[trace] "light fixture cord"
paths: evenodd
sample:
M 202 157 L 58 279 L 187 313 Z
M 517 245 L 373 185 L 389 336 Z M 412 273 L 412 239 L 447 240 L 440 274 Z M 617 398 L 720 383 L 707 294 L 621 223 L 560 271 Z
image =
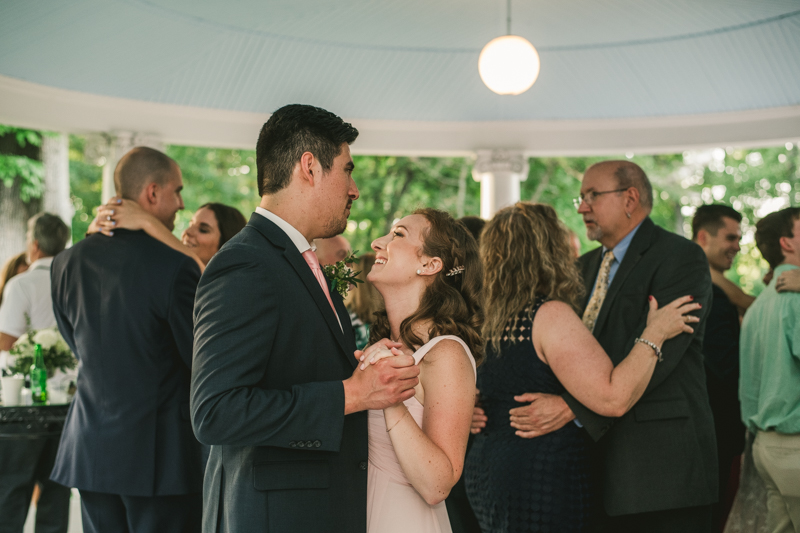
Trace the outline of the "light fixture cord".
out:
M 511 0 L 507 0 L 507 35 L 511 35 Z

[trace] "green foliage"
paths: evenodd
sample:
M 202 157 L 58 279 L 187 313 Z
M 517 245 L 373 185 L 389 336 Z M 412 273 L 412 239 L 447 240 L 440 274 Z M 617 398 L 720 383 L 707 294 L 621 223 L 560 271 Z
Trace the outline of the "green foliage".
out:
M 96 208 L 101 204 L 102 184 L 102 164 L 106 160 L 94 161 L 88 160 L 85 155 L 85 137 L 70 134 L 69 141 L 69 163 L 71 198 L 75 212 L 72 221 L 72 233 L 73 243 L 82 239 L 96 213 Z
M 359 188 L 360 197 L 352 206 L 350 219 L 345 234 L 354 249 L 369 250 L 373 240 L 388 233 L 395 220 L 411 213 L 416 209 L 424 207 L 433 207 L 447 211 L 456 217 L 479 214 L 480 204 L 480 185 L 471 178 L 472 161 L 462 158 L 422 158 L 379 156 L 355 156 L 353 176 Z
M 12 188 L 16 180 L 20 179 L 20 199 L 27 204 L 33 199 L 40 198 L 44 192 L 44 168 L 42 162 L 22 155 L 0 154 L 0 180 L 6 188 Z M 41 134 L 36 131 L 0 125 L 0 136 L 14 135 L 19 148 L 23 148 L 28 145 L 41 146 Z
M 333 265 L 324 265 L 321 267 L 326 277 L 332 281 L 332 290 L 338 291 L 342 298 L 346 298 L 352 284 L 354 286 L 358 283 L 363 283 L 363 281 L 357 277 L 362 271 L 353 271 L 350 265 L 354 264 L 357 260 L 358 250 L 349 254 L 344 260 L 340 261 Z
M 175 233 L 179 236 L 188 226 L 193 214 L 201 205 L 211 202 L 219 202 L 238 208 L 247 219 L 261 200 L 257 194 L 255 152 L 247 150 L 217 149 L 171 145 L 167 147 L 166 153 L 178 163 L 182 171 L 184 186 L 182 193 L 186 210 L 179 212 L 176 218 Z

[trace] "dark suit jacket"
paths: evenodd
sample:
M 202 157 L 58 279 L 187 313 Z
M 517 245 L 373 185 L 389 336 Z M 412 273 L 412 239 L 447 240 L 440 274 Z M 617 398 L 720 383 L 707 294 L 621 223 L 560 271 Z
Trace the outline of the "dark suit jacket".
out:
M 201 280 L 195 306 L 195 340 L 191 403 L 193 427 L 201 442 L 212 445 L 204 489 L 204 531 L 245 532 L 362 532 L 366 530 L 366 495 L 368 448 L 366 411 L 344 417 L 344 381 L 356 367 L 354 334 L 340 296 L 335 291 L 331 295 L 344 328 L 343 332 L 319 284 L 297 248 L 282 230 L 260 214 L 253 214 L 247 226 L 221 249 L 209 264 Z
M 79 360 L 78 390 L 67 416 L 52 479 L 64 485 L 90 491 L 138 496 L 173 495 L 195 493 L 201 491 L 203 471 L 200 445 L 193 435 L 189 419 L 189 391 L 192 337 L 192 306 L 200 271 L 193 260 L 141 232 L 117 230 L 112 238 L 95 233 L 54 258 L 51 273 L 54 311 L 60 331 Z
M 704 253 L 695 243 L 657 227 L 648 217 L 639 227 L 610 286 L 597 320 L 594 335 L 616 366 L 625 358 L 644 329 L 648 310 L 648 296 L 653 295 L 662 307 L 680 296 L 691 295 L 704 307 L 696 314 L 702 317 L 693 334 L 681 334 L 662 345 L 664 362 L 659 362 L 643 396 L 629 412 L 617 420 L 603 417 L 587 409 L 567 393 L 564 398 L 585 428 L 598 443 L 603 480 L 602 484 L 605 511 L 612 516 L 711 504 L 717 500 L 717 465 L 713 421 L 707 394 L 702 350 L 705 321 L 711 302 L 711 285 L 709 267 Z M 588 299 L 600 267 L 602 256 L 602 247 L 585 254 L 579 259 Z

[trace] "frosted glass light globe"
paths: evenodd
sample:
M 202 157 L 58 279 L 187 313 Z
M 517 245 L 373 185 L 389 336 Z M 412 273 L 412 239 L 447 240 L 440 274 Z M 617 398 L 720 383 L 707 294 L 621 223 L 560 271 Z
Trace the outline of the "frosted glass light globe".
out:
M 538 76 L 540 68 L 540 62 L 538 53 L 531 43 L 522 37 L 511 35 L 507 35 L 493 39 L 483 49 L 479 58 L 479 73 L 482 80 L 489 89 L 498 94 L 505 95 L 518 95 L 528 90 L 534 83 Z

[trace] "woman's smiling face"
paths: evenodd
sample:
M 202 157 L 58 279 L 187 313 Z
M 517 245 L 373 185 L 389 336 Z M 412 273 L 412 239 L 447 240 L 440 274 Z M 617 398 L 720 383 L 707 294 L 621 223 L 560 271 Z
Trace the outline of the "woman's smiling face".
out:
M 423 243 L 423 234 L 431 226 L 423 215 L 414 214 L 404 217 L 393 226 L 389 234 L 373 241 L 372 248 L 376 254 L 375 264 L 367 278 L 374 284 L 401 284 L 415 277 L 418 269 L 423 269 L 428 259 L 422 253 Z
M 219 249 L 219 244 L 221 235 L 218 222 L 214 213 L 211 209 L 205 208 L 201 208 L 194 215 L 191 220 L 189 227 L 183 232 L 182 239 L 183 244 L 193 250 L 204 264 L 207 264 L 213 256 Z

